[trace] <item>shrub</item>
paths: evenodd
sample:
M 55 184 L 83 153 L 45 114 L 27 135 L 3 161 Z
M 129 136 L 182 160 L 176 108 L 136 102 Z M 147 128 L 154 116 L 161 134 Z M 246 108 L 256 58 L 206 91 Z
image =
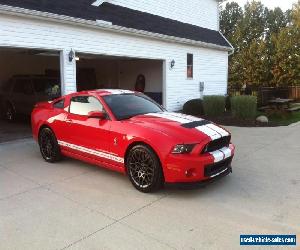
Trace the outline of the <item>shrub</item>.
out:
M 209 116 L 214 117 L 221 115 L 225 112 L 225 96 L 219 96 L 213 95 L 211 96 L 205 96 L 203 100 L 204 112 L 205 114 Z
M 203 107 L 203 101 L 200 99 L 194 99 L 185 103 L 183 107 L 183 113 L 190 115 L 192 115 L 199 116 L 204 114 Z
M 231 107 L 232 115 L 235 117 L 243 119 L 251 119 L 255 118 L 257 110 L 257 97 L 253 96 L 236 96 L 231 98 Z

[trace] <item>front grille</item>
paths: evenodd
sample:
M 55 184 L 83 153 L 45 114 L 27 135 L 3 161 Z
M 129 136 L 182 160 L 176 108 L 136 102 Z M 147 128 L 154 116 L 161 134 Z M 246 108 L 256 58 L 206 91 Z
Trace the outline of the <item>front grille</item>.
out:
M 230 157 L 220 162 L 209 165 L 206 166 L 204 171 L 204 175 L 205 177 L 209 177 L 213 176 L 230 167 L 232 161 L 232 157 Z
M 212 141 L 207 144 L 204 148 L 202 152 L 201 152 L 202 154 L 215 151 L 221 149 L 225 147 L 229 147 L 230 141 L 231 141 L 231 137 L 230 135 Z

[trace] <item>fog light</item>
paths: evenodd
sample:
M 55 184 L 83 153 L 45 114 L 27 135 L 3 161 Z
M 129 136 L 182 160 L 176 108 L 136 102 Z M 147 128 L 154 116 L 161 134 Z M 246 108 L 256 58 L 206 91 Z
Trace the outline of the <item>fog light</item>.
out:
M 186 178 L 187 177 L 191 177 L 196 175 L 196 173 L 194 172 L 196 172 L 194 168 L 192 168 L 185 171 Z

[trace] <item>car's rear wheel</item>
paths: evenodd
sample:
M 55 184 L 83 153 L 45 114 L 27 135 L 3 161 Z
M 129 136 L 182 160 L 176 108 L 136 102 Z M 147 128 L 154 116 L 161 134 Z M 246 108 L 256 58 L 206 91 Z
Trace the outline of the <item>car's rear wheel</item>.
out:
M 163 182 L 163 174 L 161 166 L 159 159 L 153 150 L 149 147 L 145 145 L 135 145 L 129 152 L 126 162 L 127 172 L 130 180 L 136 189 L 140 190 L 139 191 L 147 193 L 156 191 L 162 186 Z
M 5 105 L 4 114 L 4 116 L 6 120 L 11 122 L 15 120 L 15 111 L 13 107 L 10 103 L 9 103 Z
M 57 140 L 53 132 L 50 128 L 46 127 L 43 127 L 39 134 L 39 145 L 42 156 L 47 162 L 53 163 L 58 161 L 61 159 L 61 155 L 60 148 L 58 144 Z

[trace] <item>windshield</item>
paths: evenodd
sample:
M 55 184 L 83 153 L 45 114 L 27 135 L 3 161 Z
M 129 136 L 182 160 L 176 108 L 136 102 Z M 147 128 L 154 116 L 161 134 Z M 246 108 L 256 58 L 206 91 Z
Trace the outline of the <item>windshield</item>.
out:
M 122 94 L 120 95 L 114 95 L 104 96 L 103 98 L 106 103 L 109 107 L 115 116 L 117 120 L 121 120 L 128 119 L 134 116 L 139 115 L 150 113 L 156 113 L 164 111 L 161 107 L 149 98 L 144 95 L 140 94 Z

